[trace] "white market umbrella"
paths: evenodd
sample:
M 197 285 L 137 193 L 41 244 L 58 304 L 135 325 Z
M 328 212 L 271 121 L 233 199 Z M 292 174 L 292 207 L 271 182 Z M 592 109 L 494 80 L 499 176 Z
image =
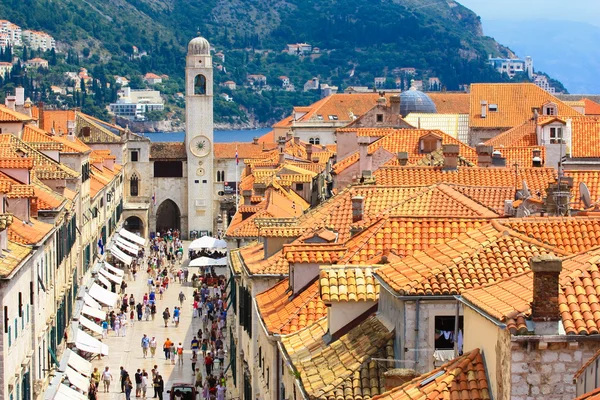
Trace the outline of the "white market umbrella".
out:
M 227 264 L 227 257 L 224 257 L 219 259 L 215 259 L 207 257 L 200 257 L 190 261 L 189 266 L 190 267 L 194 267 L 217 266 L 226 266 Z
M 207 236 L 202 237 L 195 240 L 190 244 L 188 248 L 189 250 L 212 249 L 218 248 L 219 249 L 227 249 L 227 242 L 219 239 Z

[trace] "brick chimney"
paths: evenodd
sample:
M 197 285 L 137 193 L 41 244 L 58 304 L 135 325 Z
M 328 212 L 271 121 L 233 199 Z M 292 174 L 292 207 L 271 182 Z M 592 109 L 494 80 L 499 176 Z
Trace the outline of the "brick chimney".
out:
M 415 370 L 406 368 L 396 368 L 386 371 L 384 374 L 384 380 L 385 390 L 389 391 L 406 383 L 420 375 Z
M 560 319 L 560 315 L 558 298 L 559 292 L 559 276 L 562 269 L 562 262 L 557 256 L 545 254 L 543 255 L 532 257 L 530 261 L 530 266 L 533 273 L 533 300 L 531 304 L 531 318 L 536 323 L 535 328 L 535 333 L 548 335 L 553 334 L 558 334 L 558 322 Z
M 409 158 L 407 152 L 398 152 L 397 154 L 397 158 L 399 165 L 404 166 L 406 166 L 408 163 Z
M 294 144 L 299 145 L 300 143 L 300 137 L 298 136 L 294 136 L 293 138 Z
M 355 196 L 351 198 L 352 210 L 352 221 L 355 222 L 361 221 L 363 219 L 364 211 L 364 197 L 360 196 Z
M 502 153 L 498 150 L 494 150 L 492 154 L 491 163 L 492 167 L 506 167 L 506 160 L 503 156 L 502 158 Z
M 307 143 L 305 147 L 306 147 L 307 159 L 307 160 L 312 161 L 313 145 L 309 143 Z
M 253 139 L 252 143 L 256 145 L 259 143 L 259 138 L 257 137 L 253 137 Z
M 446 170 L 457 170 L 458 168 L 459 144 L 445 144 L 442 146 L 442 150 L 444 158 L 444 162 L 443 169 Z
M 478 156 L 478 166 L 481 167 L 487 167 L 491 166 L 492 161 L 491 157 L 492 159 L 493 146 L 490 146 L 482 144 L 478 144 L 476 147 L 476 151 Z
M 285 137 L 281 136 L 278 139 L 277 143 L 278 145 L 278 149 L 280 153 L 284 152 L 286 141 Z
M 542 167 L 543 165 L 543 161 L 541 157 L 541 150 L 536 148 L 532 151 L 533 155 L 532 160 L 532 166 L 535 167 Z

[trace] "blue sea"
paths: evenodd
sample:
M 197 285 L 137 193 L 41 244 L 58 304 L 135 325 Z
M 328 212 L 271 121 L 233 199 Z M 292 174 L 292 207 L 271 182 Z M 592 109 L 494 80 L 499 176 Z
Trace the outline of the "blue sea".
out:
M 214 142 L 251 142 L 254 137 L 259 137 L 272 130 L 269 128 L 262 128 L 260 129 L 236 130 L 218 130 L 214 131 Z M 154 132 L 150 133 L 144 133 L 142 134 L 154 142 L 182 142 L 185 136 L 185 132 Z

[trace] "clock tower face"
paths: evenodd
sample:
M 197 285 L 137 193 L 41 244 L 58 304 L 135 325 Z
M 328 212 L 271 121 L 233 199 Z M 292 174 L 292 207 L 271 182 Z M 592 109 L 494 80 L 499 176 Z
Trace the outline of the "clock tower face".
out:
M 197 136 L 190 140 L 189 145 L 191 153 L 198 157 L 205 157 L 210 154 L 211 148 L 211 142 L 209 138 L 205 136 Z

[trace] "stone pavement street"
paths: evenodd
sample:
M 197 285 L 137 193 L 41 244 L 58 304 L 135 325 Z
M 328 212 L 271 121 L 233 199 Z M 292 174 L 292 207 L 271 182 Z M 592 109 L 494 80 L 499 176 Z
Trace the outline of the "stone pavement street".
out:
M 193 288 L 191 282 L 185 284 L 171 283 L 162 300 L 157 296 L 157 313 L 154 321 L 136 320 L 132 328 L 128 323 L 126 337 L 116 337 L 114 332 L 109 331 L 108 338 L 102 341 L 109 346 L 109 356 L 93 360 L 92 364 L 102 372 L 107 365 L 113 374 L 113 381 L 110 387 L 110 393 L 103 393 L 102 381 L 99 385 L 98 399 L 125 399 L 125 395 L 121 392 L 119 374 L 121 365 L 128 371 L 134 386 L 131 397 L 135 399 L 135 383 L 134 374 L 138 368 L 145 369 L 148 373 L 150 380 L 147 397 L 152 397 L 154 393 L 151 382 L 151 371 L 154 365 L 158 365 L 158 369 L 165 382 L 165 389 L 164 398 L 169 399 L 166 392 L 174 382 L 194 383 L 195 379 L 191 369 L 191 357 L 190 342 L 200 327 L 201 319 L 192 317 Z M 184 366 L 173 365 L 165 359 L 162 346 L 167 337 L 177 345 L 180 341 L 184 346 Z M 144 293 L 148 292 L 147 280 L 148 275 L 145 270 L 139 272 L 136 281 L 131 280 L 126 273 L 127 294 L 133 294 L 137 302 L 142 301 Z M 182 289 L 187 298 L 182 307 L 179 327 L 175 327 L 173 322 L 169 320 L 169 326 L 165 328 L 162 313 L 167 306 L 172 314 L 174 307 L 179 305 L 178 295 Z M 158 343 L 155 358 L 151 358 L 150 351 L 144 360 L 140 341 L 144 334 L 156 337 Z M 188 241 L 184 245 L 184 261 L 182 266 L 187 265 L 187 247 Z M 204 373 L 204 369 L 200 354 L 197 365 Z M 190 268 L 190 277 L 195 272 L 196 268 Z

